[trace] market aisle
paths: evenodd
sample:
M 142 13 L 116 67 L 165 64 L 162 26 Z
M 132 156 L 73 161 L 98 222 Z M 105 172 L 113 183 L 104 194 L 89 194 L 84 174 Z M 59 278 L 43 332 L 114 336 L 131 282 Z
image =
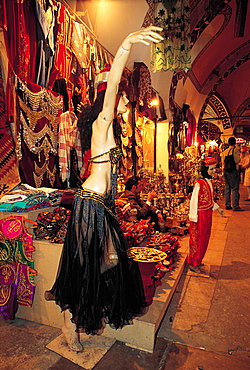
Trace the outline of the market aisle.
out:
M 228 218 L 221 218 L 216 212 L 214 216 L 213 229 L 208 252 L 204 261 L 206 265 L 204 275 L 198 276 L 191 272 L 185 270 L 158 332 L 154 353 L 152 354 L 130 348 L 117 341 L 100 361 L 93 370 L 150 370 L 190 370 L 199 368 L 205 370 L 250 370 L 250 324 L 249 315 L 250 309 L 249 302 L 250 280 L 250 252 L 249 248 L 250 232 L 249 228 L 250 204 L 244 201 L 246 193 L 243 186 L 241 190 L 242 195 L 240 205 L 247 211 L 243 212 L 226 211 Z M 14 322 L 0 320 L 0 369 L 7 370 L 78 370 L 84 369 L 49 350 L 44 347 L 61 333 L 60 329 L 38 324 L 17 318 Z M 187 245 L 187 236 L 183 243 Z
M 246 212 L 240 212 L 226 211 L 227 218 L 221 218 L 218 213 L 214 213 L 212 232 L 208 250 L 204 260 L 206 273 L 201 276 L 190 272 L 186 269 L 181 279 L 161 325 L 158 336 L 169 340 L 198 348 L 203 348 L 207 350 L 227 355 L 232 361 L 237 359 L 248 360 L 250 369 L 250 321 L 249 317 L 250 307 L 249 299 L 250 285 L 250 230 L 249 226 L 250 212 L 250 203 L 243 201 L 246 197 L 246 190 L 242 185 L 240 205 Z M 185 352 L 182 347 L 175 354 L 169 355 L 166 364 L 166 369 L 189 369 L 189 367 L 182 367 L 183 364 L 187 365 L 189 357 L 193 356 L 194 350 L 185 346 Z M 218 367 L 207 367 L 204 363 L 204 368 L 214 370 Z M 179 367 L 171 367 L 174 363 L 173 356 Z M 186 353 L 184 362 L 183 358 L 184 352 Z M 224 208 L 223 202 L 219 203 Z M 224 369 L 231 369 L 229 366 Z

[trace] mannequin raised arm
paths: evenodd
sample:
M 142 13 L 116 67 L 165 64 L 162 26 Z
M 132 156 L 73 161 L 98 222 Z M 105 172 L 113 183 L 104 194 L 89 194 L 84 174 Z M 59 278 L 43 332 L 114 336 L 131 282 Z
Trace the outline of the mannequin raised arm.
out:
M 115 107 L 118 88 L 118 85 L 120 82 L 122 74 L 128 60 L 133 43 L 134 44 L 138 43 L 142 43 L 149 46 L 151 42 L 157 43 L 163 40 L 162 36 L 156 32 L 162 31 L 162 28 L 154 26 L 150 26 L 148 27 L 132 33 L 127 36 L 123 41 L 117 52 L 115 57 L 108 77 L 107 86 L 102 112 L 100 114 L 103 119 L 109 123 L 111 122 L 114 117 L 114 111 Z

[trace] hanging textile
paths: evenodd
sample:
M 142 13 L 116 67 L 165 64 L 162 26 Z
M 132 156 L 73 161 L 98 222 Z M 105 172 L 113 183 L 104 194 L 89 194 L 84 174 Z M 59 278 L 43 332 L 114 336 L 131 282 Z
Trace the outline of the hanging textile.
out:
M 76 151 L 77 155 L 78 169 L 81 169 L 83 163 L 81 146 L 80 133 L 77 127 L 77 118 L 75 113 L 69 111 L 64 113 L 60 116 L 59 137 L 58 141 L 59 143 L 58 153 L 59 155 L 59 162 L 60 174 L 63 181 L 69 180 L 70 170 L 70 152 L 73 147 Z
M 34 279 L 38 272 L 34 268 L 34 262 L 32 255 L 35 250 L 32 235 L 28 231 L 25 222 L 36 224 L 36 222 L 26 219 L 21 216 L 10 216 L 0 220 L 0 315 L 5 319 L 14 319 L 19 305 L 30 307 L 32 306 L 35 292 L 36 284 L 34 283 Z
M 5 96 L 2 78 L 1 63 L 0 64 L 0 196 L 13 189 L 16 185 L 20 183 L 20 179 L 17 166 L 17 161 L 13 139 L 10 127 L 7 120 L 7 115 L 5 107 Z
M 187 129 L 186 142 L 187 146 L 192 146 L 190 145 L 194 144 L 195 140 L 196 126 L 196 122 L 195 118 L 190 109 L 188 109 L 187 114 L 187 119 L 188 125 Z
M 85 28 L 81 23 L 73 21 L 72 23 L 73 27 L 72 33 L 71 44 L 72 50 L 76 57 L 79 63 L 82 68 L 87 68 L 89 65 L 90 59 L 89 52 L 89 48 L 90 38 Z
M 142 62 L 135 62 L 134 65 L 134 70 L 133 74 L 134 80 L 134 87 L 136 96 L 138 100 L 139 105 L 141 106 L 148 105 L 152 99 L 153 94 L 152 92 L 151 77 L 150 72 L 147 66 Z
M 50 89 L 54 84 L 56 79 L 59 78 L 64 78 L 67 80 L 69 79 L 71 71 L 72 53 L 71 49 L 70 44 L 72 29 L 72 20 L 66 8 L 62 3 L 58 3 L 57 8 L 57 14 L 56 23 L 54 28 L 55 32 L 55 50 L 54 61 L 50 75 L 49 84 Z
M 54 35 L 55 19 L 55 10 L 53 4 L 51 0 L 47 0 L 46 2 L 42 0 L 35 0 L 35 12 L 37 19 L 37 59 L 36 57 L 37 65 L 37 70 L 36 83 L 44 87 L 48 87 L 50 72 L 51 74 L 53 60 L 55 51 Z
M 62 188 L 62 183 L 59 177 L 59 161 L 57 149 L 58 149 L 58 130 L 63 107 L 63 99 L 61 95 L 30 82 L 26 84 L 19 80 L 17 92 L 20 112 L 18 126 L 17 154 L 19 162 L 19 171 L 22 182 L 35 187 L 54 187 L 60 189 Z
M 9 60 L 15 72 L 24 80 L 33 80 L 35 73 L 35 65 L 36 45 L 36 29 L 35 25 L 36 21 L 34 16 L 32 2 L 31 0 L 21 1 L 16 1 L 2 0 L 2 11 L 0 14 L 0 25 L 3 29 Z
M 149 6 L 149 8 L 147 12 L 143 22 L 142 27 L 147 27 L 153 24 L 154 20 L 154 0 L 146 0 Z
M 9 75 L 7 80 L 6 95 L 6 100 L 7 120 L 12 121 L 15 114 L 15 98 L 13 94 L 13 90 L 10 82 L 12 74 L 15 73 L 23 80 L 35 81 L 36 67 L 35 69 L 37 45 L 36 36 L 37 38 L 36 29 L 36 19 L 34 15 L 32 0 L 20 1 L 1 0 L 0 15 L 0 26 L 2 29 L 4 34 L 5 42 L 9 63 L 8 67 L 9 69 Z
M 191 68 L 191 60 L 190 29 L 190 15 L 189 0 L 155 0 L 155 10 L 154 25 L 157 26 L 163 27 L 162 35 L 164 39 L 162 42 L 152 45 L 151 64 L 151 68 L 153 72 L 165 70 L 171 70 L 175 71 L 188 69 Z

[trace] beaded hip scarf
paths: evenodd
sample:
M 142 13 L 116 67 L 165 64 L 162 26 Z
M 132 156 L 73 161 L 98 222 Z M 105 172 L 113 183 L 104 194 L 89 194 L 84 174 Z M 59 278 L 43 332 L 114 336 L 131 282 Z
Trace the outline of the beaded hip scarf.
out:
M 110 200 L 110 195 L 106 194 L 100 194 L 90 190 L 82 189 L 78 189 L 75 194 L 75 196 L 77 196 L 81 198 L 84 198 L 93 200 L 101 204 L 115 217 L 117 217 L 116 216 L 112 208 L 112 206 Z

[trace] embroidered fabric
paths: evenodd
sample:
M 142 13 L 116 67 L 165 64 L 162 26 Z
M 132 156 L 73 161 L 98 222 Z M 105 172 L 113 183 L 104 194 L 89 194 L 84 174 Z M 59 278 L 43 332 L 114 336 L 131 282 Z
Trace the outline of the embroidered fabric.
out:
M 6 320 L 13 320 L 18 309 L 18 304 L 23 306 L 32 307 L 35 291 L 35 284 L 31 281 L 29 273 L 29 267 L 21 263 L 13 262 L 8 264 L 0 265 L 0 315 Z

